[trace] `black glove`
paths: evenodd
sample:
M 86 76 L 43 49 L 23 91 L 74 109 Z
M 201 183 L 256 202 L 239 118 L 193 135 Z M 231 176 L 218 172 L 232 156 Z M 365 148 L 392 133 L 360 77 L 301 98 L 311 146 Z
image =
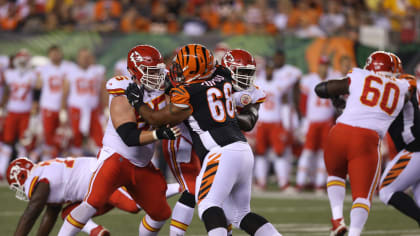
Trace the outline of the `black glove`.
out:
M 168 74 L 165 77 L 165 83 L 164 81 L 165 90 L 165 94 L 169 95 L 170 94 L 170 90 L 175 87 L 170 78 Z
M 180 134 L 180 130 L 176 127 L 169 128 L 167 127 L 160 127 L 154 131 L 155 137 L 156 138 L 160 140 L 160 139 L 164 139 L 175 140 Z
M 143 86 L 139 87 L 136 83 L 130 83 L 128 87 L 126 88 L 125 93 L 130 104 L 132 106 L 137 110 L 138 110 L 141 105 L 144 104 L 143 99 L 144 94 L 144 90 Z

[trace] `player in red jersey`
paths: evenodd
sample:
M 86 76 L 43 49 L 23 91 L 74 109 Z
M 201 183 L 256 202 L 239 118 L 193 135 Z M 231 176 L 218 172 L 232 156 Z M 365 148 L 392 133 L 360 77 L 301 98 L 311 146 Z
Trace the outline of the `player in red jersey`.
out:
M 353 68 L 343 80 L 333 80 L 319 83 L 314 90 L 320 98 L 332 98 L 337 102 L 337 96 L 349 94 L 343 112 L 338 118 L 337 122 L 328 135 L 324 158 L 328 175 L 327 190 L 332 212 L 332 235 L 343 235 L 347 230 L 343 218 L 343 204 L 345 193 L 345 183 L 346 175 L 349 175 L 353 199 L 353 203 L 350 215 L 350 221 L 349 236 L 355 236 L 360 235 L 367 220 L 370 209 L 372 196 L 379 181 L 381 169 L 381 158 L 379 152 L 379 142 L 383 138 L 392 122 L 404 107 L 407 97 L 412 97 L 416 84 L 412 82 L 395 78 L 393 74 L 397 71 L 398 63 L 388 52 L 377 51 L 371 54 L 368 58 L 364 69 Z
M 160 229 L 171 214 L 171 210 L 166 201 L 165 193 L 166 189 L 166 182 L 161 172 L 152 165 L 151 161 L 155 148 L 153 143 L 157 140 L 166 139 L 175 139 L 179 134 L 179 129 L 163 127 L 154 130 L 130 105 L 124 92 L 132 80 L 123 76 L 116 76 L 108 81 L 106 86 L 109 94 L 109 100 L 110 116 L 103 140 L 103 146 L 100 151 L 98 165 L 95 172 L 92 176 L 88 192 L 83 202 L 69 214 L 58 235 L 75 235 L 92 216 L 102 207 L 106 204 L 106 200 L 118 187 L 125 186 L 132 197 L 144 210 L 147 214 L 140 223 L 139 230 L 139 235 L 157 235 Z M 165 106 L 165 96 L 163 91 L 156 91 L 163 85 L 165 66 L 160 52 L 154 47 L 147 45 L 138 45 L 130 50 L 127 57 L 128 69 L 135 83 L 145 86 L 146 90 L 142 99 L 151 109 L 158 110 Z

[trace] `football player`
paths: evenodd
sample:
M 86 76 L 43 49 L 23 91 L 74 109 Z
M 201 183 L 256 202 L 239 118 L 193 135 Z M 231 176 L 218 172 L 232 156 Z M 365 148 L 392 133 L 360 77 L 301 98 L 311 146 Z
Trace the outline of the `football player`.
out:
M 22 141 L 26 130 L 28 129 L 29 121 L 31 113 L 35 112 L 35 107 L 33 103 L 33 91 L 36 81 L 36 74 L 30 64 L 31 54 L 25 49 L 21 49 L 15 56 L 13 60 L 14 69 L 8 69 L 4 72 L 6 87 L 5 98 L 2 102 L 2 105 L 7 104 L 7 114 L 4 127 L 3 138 L 4 143 L 1 149 L 0 156 L 1 161 L 0 162 L 0 175 L 4 176 L 12 154 L 12 146 L 16 140 Z M 20 145 L 18 156 L 26 156 L 26 149 Z
M 170 231 L 170 235 L 177 236 L 184 235 L 187 228 L 192 221 L 195 204 L 195 181 L 200 171 L 201 163 L 196 153 L 192 148 L 192 140 L 189 131 L 185 125 L 182 123 L 178 125 L 181 131 L 181 136 L 175 140 L 163 140 L 163 148 L 165 158 L 173 174 L 181 186 L 185 190 L 173 209 Z M 264 92 L 254 86 L 256 64 L 254 59 L 250 53 L 244 50 L 239 49 L 235 49 L 227 52 L 221 59 L 221 64 L 230 70 L 232 77 L 232 84 L 234 89 L 233 98 L 236 109 L 241 112 L 237 114 L 240 129 L 246 131 L 250 131 L 254 126 L 258 118 L 258 112 L 259 104 L 263 102 L 265 98 Z
M 82 145 L 84 137 L 91 137 L 94 141 L 97 147 L 101 147 L 102 145 L 103 132 L 100 120 L 101 108 L 102 105 L 106 104 L 106 99 L 102 95 L 102 91 L 105 91 L 104 87 L 106 82 L 105 77 L 105 68 L 101 65 L 95 65 L 93 55 L 91 51 L 85 48 L 79 50 L 77 58 L 77 65 L 67 74 L 68 83 L 64 88 L 64 93 L 68 94 L 67 103 L 68 107 L 68 111 L 73 133 L 73 146 L 71 150 L 72 155 L 79 156 L 82 154 Z
M 335 98 L 340 95 L 349 94 L 343 112 L 338 118 L 336 125 L 331 129 L 327 138 L 327 144 L 325 150 L 325 163 L 328 174 L 327 185 L 327 190 L 332 212 L 332 235 L 343 235 L 347 230 L 343 218 L 343 204 L 345 193 L 345 177 L 349 174 L 353 203 L 350 215 L 350 221 L 349 236 L 360 235 L 367 220 L 370 209 L 372 196 L 379 181 L 381 169 L 381 158 L 379 152 L 379 143 L 392 123 L 403 108 L 407 98 L 412 97 L 416 84 L 395 78 L 393 74 L 396 70 L 398 63 L 388 52 L 376 51 L 368 57 L 364 69 L 354 68 L 344 79 L 322 82 L 315 87 L 315 91 L 320 98 Z
M 69 214 L 58 235 L 74 235 L 81 230 L 88 220 L 94 215 L 106 204 L 106 200 L 118 187 L 125 186 L 132 197 L 144 210 L 147 214 L 140 223 L 139 230 L 139 235 L 156 235 L 165 222 L 171 216 L 171 210 L 165 198 L 166 184 L 165 179 L 159 170 L 155 168 L 151 162 L 154 151 L 154 142 L 163 139 L 175 139 L 179 134 L 179 128 L 168 128 L 164 126 L 154 130 L 130 105 L 124 92 L 132 80 L 123 76 L 117 76 L 107 81 L 106 87 L 109 94 L 109 104 L 110 116 L 103 140 L 103 145 L 99 154 L 99 163 L 96 171 L 92 177 L 88 192 L 83 202 Z M 127 56 L 128 68 L 134 82 L 146 87 L 141 99 L 150 109 L 159 110 L 165 106 L 165 92 L 158 89 L 163 85 L 165 68 L 161 54 L 156 48 L 148 45 L 139 45 L 134 47 L 129 51 Z
M 291 111 L 291 97 L 294 86 L 301 76 L 301 71 L 297 68 L 291 65 L 285 63 L 285 55 L 283 51 L 279 49 L 273 58 L 266 61 L 265 70 L 260 74 L 261 78 L 257 83 L 266 94 L 266 101 L 262 105 L 259 114 L 259 121 L 256 127 L 255 160 L 255 166 L 256 186 L 265 190 L 267 176 L 269 168 L 268 156 L 268 152 L 270 148 L 274 151 L 275 158 L 273 162 L 274 170 L 277 177 L 277 181 L 278 187 L 282 190 L 286 190 L 289 185 L 289 174 L 291 167 L 291 160 L 292 156 L 291 149 L 292 144 L 290 123 Z
M 38 235 L 48 235 L 53 227 L 57 217 L 64 205 L 66 205 L 61 214 L 63 219 L 74 208 L 82 201 L 87 192 L 90 179 L 93 173 L 90 168 L 96 164 L 97 158 L 89 158 L 81 157 L 79 158 L 58 158 L 36 164 L 26 158 L 19 158 L 13 161 L 9 166 L 7 172 L 7 180 L 12 190 L 16 191 L 16 197 L 21 200 L 29 201 L 28 205 L 20 219 L 15 235 L 27 235 L 31 230 L 38 217 L 45 207 L 47 207 L 38 230 Z M 136 213 L 141 209 L 125 190 L 119 187 L 110 197 L 106 205 L 101 208 L 95 216 L 104 214 L 115 207 L 128 212 Z M 91 235 L 109 235 L 109 232 L 101 226 L 89 220 L 87 224 L 83 227 L 82 231 Z M 168 184 L 167 198 L 178 193 L 179 184 Z
M 71 63 L 63 61 L 61 48 L 53 44 L 48 50 L 48 56 L 50 60 L 50 63 L 39 68 L 37 68 L 38 79 L 36 84 L 35 97 L 40 99 L 40 104 L 42 120 L 43 132 L 45 139 L 45 143 L 43 147 L 43 151 L 42 160 L 48 160 L 56 156 L 59 150 L 59 145 L 55 139 L 57 130 L 60 124 L 59 115 L 60 110 L 65 109 L 64 105 L 67 98 L 63 93 L 64 83 L 67 83 L 66 77 L 68 72 L 70 71 L 73 65 Z
M 335 112 L 334 108 L 330 100 L 319 98 L 315 93 L 314 89 L 317 84 L 323 81 L 331 78 L 331 72 L 329 72 L 329 68 L 330 62 L 328 57 L 322 56 L 319 61 L 318 72 L 309 74 L 303 77 L 300 83 L 300 90 L 306 100 L 306 113 L 305 120 L 308 126 L 306 134 L 305 142 L 303 151 L 299 158 L 296 179 L 296 190 L 301 191 L 304 187 L 311 170 L 315 170 L 315 188 L 317 193 L 323 193 L 325 192 L 324 188 L 326 179 L 326 173 L 323 155 L 324 145 L 329 131 L 333 123 Z
M 271 223 L 264 218 L 250 211 L 250 201 L 252 177 L 253 159 L 252 152 L 239 127 L 236 116 L 234 103 L 232 98 L 233 90 L 230 71 L 223 67 L 215 67 L 213 56 L 207 48 L 199 44 L 189 44 L 182 47 L 175 58 L 170 70 L 170 77 L 182 84 L 171 90 L 171 102 L 163 109 L 156 111 L 145 105 L 141 98 L 144 90 L 135 84 L 131 84 L 126 90 L 127 96 L 130 102 L 147 122 L 156 126 L 175 125 L 184 121 L 190 132 L 193 143 L 193 147 L 197 154 L 203 161 L 202 167 L 196 182 L 196 198 L 199 216 L 204 222 L 208 235 L 227 235 L 227 220 L 223 207 L 224 203 L 232 208 L 229 220 L 235 227 L 240 228 L 251 235 L 280 235 Z
M 418 172 L 420 165 L 420 114 L 418 100 L 417 96 L 412 96 L 408 103 L 400 113 L 390 127 L 388 131 L 398 153 L 394 159 L 389 164 L 383 173 L 380 184 L 379 198 L 385 203 L 393 206 L 398 210 L 416 221 L 420 225 L 420 176 Z M 413 75 L 401 74 L 397 76 L 402 79 L 413 80 L 417 80 Z M 414 193 L 414 199 L 404 192 L 404 191 L 411 186 Z M 402 73 L 402 64 L 399 72 Z

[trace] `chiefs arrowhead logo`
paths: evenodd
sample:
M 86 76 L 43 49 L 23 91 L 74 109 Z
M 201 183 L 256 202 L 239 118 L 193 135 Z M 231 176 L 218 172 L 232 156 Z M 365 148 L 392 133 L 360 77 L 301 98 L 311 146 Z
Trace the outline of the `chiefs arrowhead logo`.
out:
M 226 55 L 224 56 L 224 60 L 228 62 L 233 62 L 234 61 L 234 57 L 232 56 L 230 52 L 226 53 Z
M 137 62 L 142 62 L 144 60 L 142 56 L 136 51 L 132 51 L 134 52 L 130 55 L 130 60 L 135 64 L 137 64 Z

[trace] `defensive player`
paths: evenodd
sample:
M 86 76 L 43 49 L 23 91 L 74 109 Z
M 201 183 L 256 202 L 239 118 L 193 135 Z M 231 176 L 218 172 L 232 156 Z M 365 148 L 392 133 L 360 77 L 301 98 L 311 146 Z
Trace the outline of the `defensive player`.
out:
M 4 176 L 12 154 L 12 146 L 16 140 L 17 141 L 21 141 L 28 127 L 29 121 L 31 114 L 34 110 L 33 101 L 33 91 L 36 81 L 36 73 L 31 67 L 30 63 L 31 55 L 26 49 L 21 49 L 15 56 L 13 60 L 14 69 L 8 69 L 4 72 L 6 87 L 5 98 L 2 105 L 7 103 L 7 114 L 4 127 L 4 135 L 3 140 L 4 144 L 1 149 L 0 157 L 2 166 L 0 166 L 0 175 Z M 24 147 L 20 146 L 18 156 L 26 156 L 26 151 Z
M 189 131 L 185 125 L 182 123 L 177 126 L 181 129 L 181 136 L 175 140 L 163 141 L 164 156 L 173 174 L 181 185 L 185 190 L 173 209 L 170 231 L 170 235 L 184 235 L 187 228 L 192 221 L 195 204 L 195 181 L 200 171 L 201 163 L 198 157 L 192 148 L 192 140 Z M 245 131 L 250 131 L 254 126 L 258 118 L 258 112 L 259 104 L 264 101 L 266 95 L 262 91 L 254 86 L 256 64 L 254 59 L 250 53 L 244 50 L 238 49 L 234 49 L 227 52 L 221 59 L 221 64 L 230 70 L 232 77 L 232 84 L 234 89 L 233 98 L 236 108 L 240 113 L 237 114 L 240 128 Z
M 106 204 L 106 200 L 118 187 L 125 186 L 132 197 L 144 210 L 147 214 L 140 223 L 139 230 L 139 235 L 156 235 L 165 222 L 171 215 L 171 210 L 166 201 L 165 192 L 167 187 L 164 177 L 158 169 L 150 162 L 154 151 L 154 141 L 162 139 L 175 139 L 179 134 L 179 129 L 162 127 L 155 130 L 130 106 L 124 92 L 132 80 L 123 76 L 117 76 L 107 81 L 107 90 L 109 94 L 109 104 L 110 116 L 103 140 L 103 146 L 100 151 L 98 167 L 92 177 L 88 192 L 83 202 L 69 214 L 58 235 L 74 235 L 81 230 L 88 220 L 94 215 Z M 158 110 L 165 106 L 165 96 L 163 91 L 156 90 L 163 85 L 165 66 L 160 52 L 154 47 L 147 45 L 138 45 L 130 50 L 127 57 L 128 69 L 135 83 L 143 85 L 146 89 L 142 99 L 151 109 Z
M 285 127 L 290 121 L 290 115 L 283 115 L 291 112 L 283 112 L 290 108 L 291 92 L 295 84 L 299 79 L 301 75 L 300 70 L 293 66 L 285 64 L 285 56 L 283 51 L 278 51 L 273 60 L 266 60 L 265 72 L 261 73 L 261 79 L 257 80 L 257 84 L 266 94 L 266 99 L 259 112 L 259 121 L 256 126 L 255 167 L 256 184 L 260 189 L 265 189 L 267 176 L 269 167 L 268 156 L 270 147 L 275 155 L 274 168 L 277 178 L 278 187 L 284 191 L 289 185 L 289 174 L 292 155 L 290 147 L 292 143 L 290 130 Z
M 398 153 L 388 166 L 382 175 L 379 194 L 380 199 L 386 204 L 391 205 L 404 214 L 415 220 L 420 226 L 420 176 L 417 171 L 420 167 L 420 114 L 418 101 L 416 96 L 412 96 L 402 111 L 391 125 L 388 131 L 394 143 Z M 414 76 L 403 74 L 398 78 L 412 80 L 417 80 Z M 404 192 L 404 191 L 411 186 L 414 193 L 414 199 Z
M 324 153 L 323 152 L 326 139 L 333 122 L 335 112 L 334 108 L 329 99 L 323 99 L 318 97 L 315 93 L 314 89 L 317 84 L 331 78 L 331 72 L 329 72 L 329 58 L 325 57 L 321 57 L 320 59 L 317 73 L 312 73 L 302 78 L 300 82 L 300 90 L 306 100 L 305 122 L 307 122 L 308 128 L 306 135 L 304 147 L 303 151 L 299 158 L 297 170 L 296 183 L 297 190 L 300 191 L 304 188 L 311 170 L 315 170 L 315 187 L 317 192 L 325 192 L 324 188 L 326 179 L 326 173 L 324 161 Z
M 45 141 L 42 158 L 44 160 L 48 160 L 56 156 L 59 151 L 59 145 L 55 138 L 57 129 L 60 123 L 59 116 L 59 111 L 65 109 L 65 100 L 67 95 L 63 94 L 63 88 L 65 83 L 68 83 L 66 79 L 67 73 L 71 72 L 73 64 L 63 61 L 61 48 L 53 44 L 48 50 L 48 56 L 50 60 L 50 63 L 37 69 L 38 78 L 35 92 L 38 98 L 40 92 L 40 105 L 41 111 L 43 132 Z
M 68 74 L 67 78 L 69 83 L 64 89 L 64 93 L 68 93 L 67 103 L 68 107 L 68 111 L 73 133 L 73 146 L 71 150 L 72 155 L 79 156 L 82 154 L 82 145 L 84 137 L 91 137 L 94 141 L 97 147 L 101 147 L 102 143 L 103 133 L 102 126 L 100 121 L 101 107 L 106 102 L 102 95 L 102 91 L 105 91 L 105 68 L 100 65 L 95 65 L 93 56 L 90 50 L 83 48 L 79 50 L 77 60 L 77 66 L 72 69 Z
M 199 157 L 203 159 L 202 169 L 196 181 L 196 200 L 198 204 L 199 217 L 203 220 L 209 235 L 227 235 L 227 221 L 223 208 L 223 203 L 233 208 L 229 216 L 229 220 L 234 226 L 242 229 L 251 235 L 280 235 L 274 227 L 264 218 L 250 211 L 250 198 L 252 178 L 253 158 L 251 150 L 239 128 L 237 121 L 232 97 L 233 89 L 231 82 L 231 73 L 223 67 L 215 67 L 213 57 L 210 51 L 200 44 L 189 44 L 182 47 L 175 58 L 170 71 L 171 77 L 182 84 L 171 90 L 171 103 L 163 109 L 156 111 L 145 105 L 141 99 L 143 90 L 133 83 L 126 90 L 127 96 L 130 102 L 147 122 L 157 126 L 170 124 L 174 125 L 184 121 L 191 133 L 194 149 Z
M 322 98 L 333 98 L 345 94 L 349 94 L 342 115 L 337 119 L 337 123 L 331 130 L 328 136 L 325 152 L 325 162 L 328 174 L 327 190 L 332 212 L 332 235 L 343 235 L 347 230 L 343 218 L 343 204 L 345 193 L 345 183 L 346 175 L 349 174 L 352 191 L 353 203 L 350 215 L 350 223 L 349 236 L 360 235 L 367 220 L 373 194 L 379 181 L 381 161 L 379 151 L 379 144 L 392 122 L 403 108 L 407 98 L 411 97 L 414 89 L 415 92 L 415 83 L 410 83 L 405 80 L 396 79 L 393 75 L 398 65 L 396 60 L 387 52 L 378 51 L 373 53 L 368 57 L 364 69 L 354 68 L 344 79 L 322 82 L 316 86 L 315 91 Z
M 75 207 L 82 201 L 87 192 L 90 178 L 94 172 L 89 168 L 96 165 L 97 159 L 80 157 L 81 158 L 59 158 L 46 161 L 35 164 L 27 158 L 19 158 L 15 160 L 9 165 L 7 173 L 7 179 L 11 189 L 16 190 L 16 197 L 21 200 L 29 201 L 28 205 L 21 218 L 17 227 L 15 235 L 27 235 L 30 231 L 38 217 L 46 206 L 46 210 L 38 230 L 38 235 L 48 235 L 53 227 L 57 217 L 61 210 L 63 205 L 65 205 L 61 215 L 63 219 Z M 124 189 L 120 188 L 111 195 L 105 206 L 98 211 L 97 215 L 101 215 L 116 207 L 127 212 L 136 213 L 141 209 Z M 104 235 L 107 230 L 90 220 L 81 231 L 92 235 Z M 179 184 L 171 184 L 168 186 L 167 197 L 178 193 Z

